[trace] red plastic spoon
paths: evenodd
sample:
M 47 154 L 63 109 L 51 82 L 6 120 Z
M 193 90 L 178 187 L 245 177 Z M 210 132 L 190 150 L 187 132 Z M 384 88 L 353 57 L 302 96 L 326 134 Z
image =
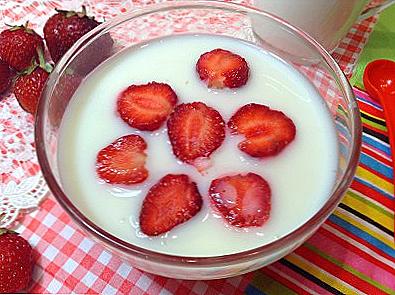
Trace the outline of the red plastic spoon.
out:
M 392 154 L 393 172 L 395 176 L 395 62 L 390 60 L 380 59 L 369 63 L 366 67 L 364 72 L 363 81 L 366 90 L 372 98 L 379 101 L 383 107 L 387 126 L 391 150 Z

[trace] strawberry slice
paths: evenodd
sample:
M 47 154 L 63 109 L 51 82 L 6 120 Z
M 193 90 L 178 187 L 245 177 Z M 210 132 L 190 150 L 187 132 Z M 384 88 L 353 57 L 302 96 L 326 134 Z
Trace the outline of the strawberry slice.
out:
M 122 119 L 132 127 L 145 131 L 151 131 L 159 129 L 172 111 L 178 100 L 177 96 L 173 90 L 169 85 L 162 83 L 152 82 L 144 85 L 131 85 L 124 91 L 123 91 L 118 99 L 117 108 Z
M 238 55 L 227 50 L 219 49 L 215 49 L 202 55 L 201 55 L 196 65 L 196 69 L 199 75 L 200 79 L 206 82 L 209 88 L 217 88 L 221 89 L 225 87 L 232 88 L 238 88 L 246 84 L 249 76 L 249 68 L 245 59 Z
M 269 184 L 259 175 L 253 173 L 249 173 L 244 175 L 239 174 L 232 176 L 228 176 L 213 180 L 209 189 L 209 193 L 212 203 L 230 225 L 238 227 L 242 227 L 261 226 L 269 219 L 271 207 L 271 190 Z
M 202 206 L 202 198 L 197 188 L 196 183 L 191 181 L 187 175 L 182 174 L 178 175 L 168 174 L 150 189 L 143 202 L 140 214 L 140 227 L 143 233 L 150 236 L 157 236 L 170 230 L 176 226 L 189 220 L 199 212 Z
M 172 114 L 171 114 L 167 123 L 168 133 L 173 150 L 174 155 L 182 161 L 192 164 L 195 159 L 202 157 L 207 157 L 221 145 L 225 137 L 225 123 L 219 112 L 201 102 L 194 102 L 177 106 Z
M 252 103 L 242 107 L 233 115 L 228 123 L 228 127 L 232 130 L 232 134 L 241 134 L 245 136 L 245 140 L 244 140 L 238 144 L 239 149 L 253 157 L 261 157 L 274 156 L 283 150 L 288 144 L 294 140 L 296 133 L 296 128 L 292 120 L 281 111 L 273 110 L 264 105 Z
M 145 161 L 147 156 L 145 152 L 147 145 L 143 138 L 138 135 L 131 135 L 127 135 L 119 138 L 98 152 L 96 163 L 96 170 L 99 177 L 105 181 L 112 184 L 134 184 L 143 182 L 148 176 L 148 172 L 145 166 Z

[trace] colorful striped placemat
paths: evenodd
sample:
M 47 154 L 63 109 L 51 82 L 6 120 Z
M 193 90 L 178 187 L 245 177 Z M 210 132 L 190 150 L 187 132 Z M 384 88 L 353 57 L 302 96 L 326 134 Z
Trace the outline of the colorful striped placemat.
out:
M 336 211 L 314 236 L 295 252 L 276 263 L 253 273 L 226 279 L 211 281 L 187 281 L 164 278 L 140 271 L 94 242 L 81 231 L 50 194 L 38 210 L 25 216 L 18 230 L 34 247 L 36 263 L 31 293 L 162 294 L 311 294 L 395 294 L 395 253 L 393 241 L 393 191 L 390 152 L 381 108 L 364 93 L 356 90 L 362 113 L 364 128 L 361 161 L 353 184 Z M 33 119 L 20 110 L 13 96 L 9 95 L 0 101 L 0 130 L 0 152 L 4 153 L 0 165 L 3 193 L 7 187 L 20 187 L 24 177 L 36 174 L 39 169 L 34 153 L 33 132 Z M 107 17 L 143 5 L 164 0 L 101 1 L 97 0 L 48 0 L 0 1 L 0 25 L 2 29 L 6 23 L 24 22 L 28 20 L 41 32 L 42 26 L 54 7 L 72 8 L 79 7 L 83 3 L 99 17 Z M 333 54 L 346 74 L 350 74 L 376 20 L 371 18 L 355 25 Z M 247 3 L 251 1 L 234 0 Z
M 252 281 L 246 288 L 246 294 L 369 294 L 395 294 L 395 248 L 393 239 L 394 227 L 393 195 L 394 189 L 392 182 L 393 174 L 391 163 L 391 157 L 383 111 L 381 107 L 376 103 L 363 91 L 355 88 L 355 93 L 360 107 L 363 126 L 363 141 L 359 164 L 354 181 L 340 205 L 314 236 L 293 253 L 273 264 L 254 273 Z

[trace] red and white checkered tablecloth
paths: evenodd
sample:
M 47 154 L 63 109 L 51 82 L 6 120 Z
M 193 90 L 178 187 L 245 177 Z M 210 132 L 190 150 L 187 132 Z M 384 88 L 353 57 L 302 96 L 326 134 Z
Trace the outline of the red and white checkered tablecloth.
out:
M 21 110 L 13 95 L 9 94 L 0 99 L 0 210 L 8 208 L 10 214 L 3 218 L 16 219 L 19 225 L 17 229 L 34 247 L 36 263 L 31 293 L 88 293 L 121 294 L 242 294 L 251 280 L 253 273 L 227 279 L 211 281 L 187 281 L 165 278 L 143 272 L 133 267 L 90 239 L 76 225 L 50 194 L 38 205 L 47 189 L 41 178 L 40 170 L 35 153 L 33 133 L 34 122 L 32 117 Z M 41 34 L 44 23 L 56 8 L 69 9 L 79 9 L 83 3 L 89 11 L 99 19 L 107 19 L 141 5 L 152 4 L 163 0 L 62 0 L 0 0 L 0 30 L 4 29 L 6 24 L 20 24 L 29 21 L 30 25 Z M 333 54 L 346 74 L 350 75 L 360 52 L 375 22 L 374 17 L 355 25 Z M 26 201 L 26 207 L 9 210 L 12 196 L 30 195 L 31 199 Z M 251 2 L 239 0 L 234 2 Z M 28 190 L 34 187 L 34 191 Z

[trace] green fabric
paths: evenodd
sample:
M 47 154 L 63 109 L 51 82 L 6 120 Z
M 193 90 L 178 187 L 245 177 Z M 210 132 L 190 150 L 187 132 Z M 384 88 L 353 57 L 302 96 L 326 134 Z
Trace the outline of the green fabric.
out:
M 351 85 L 356 86 L 361 89 L 364 89 L 363 82 L 363 73 L 366 66 L 369 62 L 378 59 L 386 59 L 395 60 L 395 5 L 393 5 L 380 14 L 378 21 L 375 25 L 368 42 L 363 49 L 354 71 L 354 73 L 350 80 Z

